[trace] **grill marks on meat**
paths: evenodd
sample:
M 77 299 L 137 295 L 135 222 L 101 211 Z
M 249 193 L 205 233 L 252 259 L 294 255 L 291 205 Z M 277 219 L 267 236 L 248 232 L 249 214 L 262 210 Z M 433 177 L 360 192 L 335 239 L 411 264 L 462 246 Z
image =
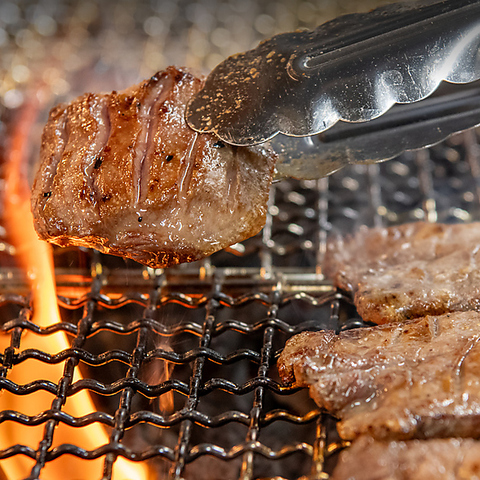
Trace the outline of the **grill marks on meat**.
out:
M 264 225 L 268 198 L 276 157 L 272 151 L 264 147 L 234 147 L 224 144 L 219 147 L 217 138 L 208 134 L 198 134 L 185 125 L 184 114 L 186 103 L 202 86 L 202 81 L 185 72 L 170 67 L 146 81 L 121 92 L 105 94 L 87 94 L 67 105 L 60 105 L 52 110 L 43 135 L 40 166 L 32 190 L 32 209 L 39 237 L 60 245 L 78 245 L 96 248 L 104 252 L 129 257 L 152 267 L 164 267 L 186 261 L 196 260 L 257 233 Z
M 311 395 L 318 405 L 340 419 L 338 430 L 342 438 L 350 440 L 367 433 L 377 439 L 399 439 L 476 436 L 480 430 L 480 314 L 476 312 L 457 312 L 436 317 L 430 316 L 400 324 L 391 324 L 342 332 L 338 335 L 332 332 L 304 332 L 290 339 L 279 359 L 279 372 L 284 381 L 294 381 L 301 386 L 309 386 Z
M 96 119 L 96 124 L 97 134 L 87 154 L 83 157 L 84 167 L 83 171 L 85 184 L 85 191 L 84 195 L 95 207 L 98 203 L 99 194 L 94 183 L 96 172 L 103 162 L 102 155 L 102 151 L 108 140 L 110 132 L 110 123 L 109 112 L 106 104 L 94 101 L 90 108 L 92 118 Z M 96 213 L 99 213 L 98 208 Z
M 330 480 L 467 480 L 480 478 L 480 444 L 479 440 L 457 438 L 445 439 L 380 442 L 366 436 L 358 439 L 346 450 L 341 453 L 339 460 Z
M 67 116 L 66 111 L 61 108 L 55 108 L 50 113 L 50 120 L 44 130 L 44 135 L 52 139 L 52 141 L 44 147 L 44 156 L 49 160 L 45 166 L 43 178 L 43 200 L 41 196 L 39 202 L 42 207 L 46 201 L 45 199 L 50 197 L 53 181 L 55 176 L 64 151 L 68 136 L 66 126 Z
M 144 199 L 145 186 L 146 173 L 149 169 L 148 161 L 152 159 L 152 151 L 156 145 L 153 137 L 158 130 L 158 125 L 161 117 L 157 114 L 160 105 L 164 103 L 173 86 L 173 80 L 172 76 L 158 76 L 158 74 L 150 79 L 147 86 L 151 88 L 145 88 L 145 94 L 143 98 L 136 101 L 136 107 L 138 111 L 139 122 L 142 127 L 138 136 L 135 147 L 135 157 L 133 163 L 133 181 L 136 189 L 135 198 L 136 207 L 140 201 Z
M 480 310 L 480 223 L 448 225 L 420 222 L 387 228 L 362 229 L 352 237 L 329 242 L 324 272 L 327 276 L 332 277 L 338 287 L 354 294 L 354 301 L 359 313 L 364 320 L 376 323 L 398 322 L 427 315 L 436 315 L 456 311 Z

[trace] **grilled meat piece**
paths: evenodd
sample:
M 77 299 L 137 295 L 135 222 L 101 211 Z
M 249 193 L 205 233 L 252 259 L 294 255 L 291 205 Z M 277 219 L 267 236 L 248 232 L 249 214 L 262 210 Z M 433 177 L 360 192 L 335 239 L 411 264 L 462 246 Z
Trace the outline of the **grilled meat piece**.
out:
M 366 436 L 358 439 L 347 449 L 340 454 L 339 462 L 329 480 L 468 480 L 480 478 L 480 444 L 479 440 L 453 438 L 445 439 L 380 442 Z
M 198 134 L 185 125 L 184 110 L 189 98 L 201 88 L 203 81 L 186 72 L 170 67 L 146 81 L 125 91 L 106 94 L 86 94 L 67 105 L 60 105 L 52 110 L 43 134 L 40 165 L 32 190 L 32 206 L 37 232 L 41 238 L 61 246 L 72 245 L 92 247 L 104 252 L 127 257 L 152 267 L 164 267 L 182 262 L 193 261 L 254 235 L 263 227 L 275 160 L 274 152 L 264 147 L 235 147 L 225 144 L 211 134 Z
M 326 275 L 333 278 L 336 285 L 342 289 L 353 293 L 356 307 L 363 319 L 378 324 L 401 321 L 426 315 L 437 315 L 454 311 L 480 310 L 480 223 L 445 225 L 419 222 L 386 228 L 363 229 L 351 238 L 333 240 L 329 243 L 324 271 Z
M 461 436 L 476 436 L 480 430 L 480 313 L 471 311 L 451 313 L 436 317 L 430 316 L 410 321 L 345 331 L 338 335 L 331 331 L 302 333 L 290 339 L 280 357 L 278 364 L 280 375 L 284 381 L 294 381 L 300 386 L 308 386 L 312 397 L 319 406 L 340 419 L 337 428 L 342 438 L 350 440 L 367 433 L 378 439 L 401 439 Z

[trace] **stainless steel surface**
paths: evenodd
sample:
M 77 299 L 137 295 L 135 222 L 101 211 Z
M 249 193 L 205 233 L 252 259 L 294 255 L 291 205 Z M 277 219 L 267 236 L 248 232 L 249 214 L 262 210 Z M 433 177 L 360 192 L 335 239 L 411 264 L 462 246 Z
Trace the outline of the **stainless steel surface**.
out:
M 309 136 L 325 131 L 341 120 L 348 122 L 367 122 L 384 114 L 396 103 L 417 102 L 431 95 L 443 80 L 456 83 L 468 83 L 480 78 L 478 55 L 480 43 L 480 2 L 476 0 L 444 0 L 439 2 L 401 3 L 389 5 L 365 14 L 348 15 L 324 24 L 314 30 L 281 34 L 263 42 L 253 50 L 232 56 L 217 66 L 209 75 L 203 89 L 194 97 L 187 110 L 187 121 L 198 132 L 213 132 L 226 142 L 237 145 L 248 145 L 263 142 L 280 133 L 293 136 Z M 355 151 L 368 150 L 367 157 L 379 158 L 385 151 L 385 143 L 390 144 L 386 136 L 377 151 L 372 148 L 370 140 L 359 141 Z M 288 156 L 297 159 L 292 151 L 302 152 L 306 142 L 289 139 Z M 334 149 L 334 163 L 338 163 L 339 150 L 351 148 L 348 144 Z M 465 124 L 465 129 L 479 123 L 478 115 Z M 456 131 L 450 122 L 442 128 L 450 133 Z M 326 164 L 326 172 L 334 170 Z M 310 156 L 305 164 L 315 160 Z M 320 166 L 315 172 L 322 175 Z M 318 163 L 325 161 L 320 157 Z
M 406 151 L 432 146 L 453 134 L 480 125 L 480 91 L 476 82 L 471 87 L 462 89 L 447 83 L 442 86 L 442 94 L 416 103 L 395 106 L 382 116 L 365 123 L 349 123 L 339 122 L 322 134 L 300 138 L 283 135 L 276 135 L 270 143 L 279 156 L 276 166 L 277 178 L 293 177 L 299 179 L 314 179 L 328 175 L 349 164 L 370 164 L 388 160 Z

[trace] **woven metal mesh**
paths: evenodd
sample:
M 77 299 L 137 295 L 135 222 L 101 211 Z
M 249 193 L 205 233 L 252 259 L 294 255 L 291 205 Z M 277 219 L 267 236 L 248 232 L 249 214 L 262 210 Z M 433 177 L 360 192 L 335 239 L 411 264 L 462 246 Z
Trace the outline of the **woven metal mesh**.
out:
M 282 181 L 273 187 L 266 227 L 255 237 L 200 262 L 163 271 L 144 268 L 135 263 L 81 249 L 54 250 L 61 323 L 42 328 L 32 322 L 31 293 L 16 260 L 5 229 L 0 229 L 0 318 L 7 347 L 1 353 L 0 387 L 6 395 L 33 397 L 44 390 L 51 398 L 51 408 L 30 414 L 16 409 L 0 411 L 0 424 L 43 429 L 42 442 L 14 444 L 0 451 L 0 460 L 21 456 L 30 460 L 32 478 L 41 478 L 47 467 L 65 455 L 103 462 L 99 478 L 110 479 L 118 456 L 148 464 L 154 478 L 304 478 L 325 479 L 340 445 L 334 431 L 334 422 L 318 410 L 305 391 L 279 382 L 275 361 L 289 336 L 307 329 L 344 329 L 363 325 L 351 303 L 332 287 L 321 271 L 327 236 L 352 232 L 361 225 L 387 225 L 418 220 L 452 222 L 477 220 L 480 201 L 480 158 L 477 134 L 469 131 L 432 148 L 377 165 L 353 166 L 319 181 Z M 7 134 L 39 71 L 48 91 L 43 117 L 49 105 L 84 90 L 119 88 L 173 62 L 209 69 L 225 55 L 248 48 L 262 37 L 299 26 L 310 26 L 361 4 L 344 2 L 287 2 L 123 2 L 99 6 L 89 2 L 56 3 L 42 2 L 2 3 L 0 40 L 4 37 L 2 100 L 2 130 Z M 19 385 L 9 379 L 16 368 L 33 361 L 40 365 L 61 364 L 64 374 L 53 380 L 44 378 L 41 368 L 35 380 Z M 47 338 L 59 331 L 66 332 L 71 348 L 49 353 L 40 348 L 24 348 L 24 339 L 30 335 Z M 110 441 L 91 451 L 77 441 L 75 429 L 95 423 L 105 426 Z M 70 415 L 64 404 L 81 389 L 91 393 L 97 409 L 82 418 Z M 72 435 L 67 443 L 55 441 L 59 425 L 71 426 Z M 30 138 L 34 158 L 42 117 Z M 79 369 L 84 378 L 74 381 L 74 370 Z M 67 478 L 82 477 L 77 471 Z M 362 10 L 373 5 L 365 2 Z
M 335 437 L 327 438 L 328 423 L 303 391 L 279 382 L 274 363 L 285 342 L 293 334 L 306 329 L 341 329 L 362 325 L 348 299 L 341 297 L 321 275 L 321 259 L 327 233 L 352 231 L 360 224 L 388 224 L 425 218 L 442 221 L 467 221 L 477 218 L 478 146 L 474 132 L 467 132 L 445 144 L 374 167 L 354 167 L 320 182 L 288 182 L 276 185 L 269 229 L 234 249 L 235 253 L 221 252 L 206 261 L 160 272 L 144 269 L 132 263 L 87 251 L 57 251 L 59 265 L 69 258 L 69 268 L 57 268 L 58 292 L 64 322 L 44 329 L 32 323 L 28 294 L 21 294 L 22 276 L 13 268 L 1 299 L 4 332 L 11 336 L 11 346 L 3 352 L 0 387 L 19 396 L 45 390 L 58 400 L 51 409 L 30 416 L 14 411 L 0 411 L 0 421 L 47 426 L 42 444 L 37 447 L 16 445 L 0 453 L 1 459 L 21 453 L 35 459 L 34 475 L 39 475 L 44 465 L 67 453 L 88 459 L 100 456 L 105 459 L 105 479 L 118 454 L 133 460 L 146 460 L 156 471 L 174 478 L 200 478 L 199 467 L 210 473 L 213 464 L 225 478 L 259 478 L 280 476 L 284 478 L 322 478 L 324 459 L 339 447 Z M 110 442 L 91 452 L 74 442 L 53 447 L 57 421 L 75 427 L 99 421 L 110 431 Z M 23 386 L 9 382 L 9 371 L 29 359 L 65 365 L 64 376 L 55 382 L 39 379 Z M 47 336 L 61 329 L 70 337 L 71 348 L 54 354 L 22 349 L 21 335 L 30 330 Z M 83 388 L 93 393 L 99 410 L 79 419 L 62 411 L 65 399 Z M 163 397 L 173 391 L 173 411 L 162 412 L 152 400 Z M 170 379 L 161 382 L 155 372 L 169 364 Z M 78 363 L 85 378 L 72 383 L 71 374 Z M 249 268 L 241 266 L 243 257 L 252 264 Z

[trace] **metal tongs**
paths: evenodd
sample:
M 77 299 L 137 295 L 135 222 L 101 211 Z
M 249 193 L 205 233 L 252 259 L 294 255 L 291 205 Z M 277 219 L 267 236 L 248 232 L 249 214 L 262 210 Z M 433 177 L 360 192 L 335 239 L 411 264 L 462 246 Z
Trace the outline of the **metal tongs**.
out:
M 251 145 L 269 141 L 278 154 L 277 177 L 318 178 L 329 174 L 350 163 L 374 163 L 391 158 L 405 151 L 430 146 L 443 140 L 453 133 L 480 125 L 480 86 L 471 83 L 480 79 L 480 0 L 429 1 L 396 3 L 362 14 L 347 15 L 324 24 L 312 31 L 300 31 L 277 35 L 263 42 L 255 49 L 230 57 L 216 67 L 207 78 L 204 88 L 194 97 L 187 109 L 187 122 L 197 132 L 213 132 L 225 142 L 235 145 Z

